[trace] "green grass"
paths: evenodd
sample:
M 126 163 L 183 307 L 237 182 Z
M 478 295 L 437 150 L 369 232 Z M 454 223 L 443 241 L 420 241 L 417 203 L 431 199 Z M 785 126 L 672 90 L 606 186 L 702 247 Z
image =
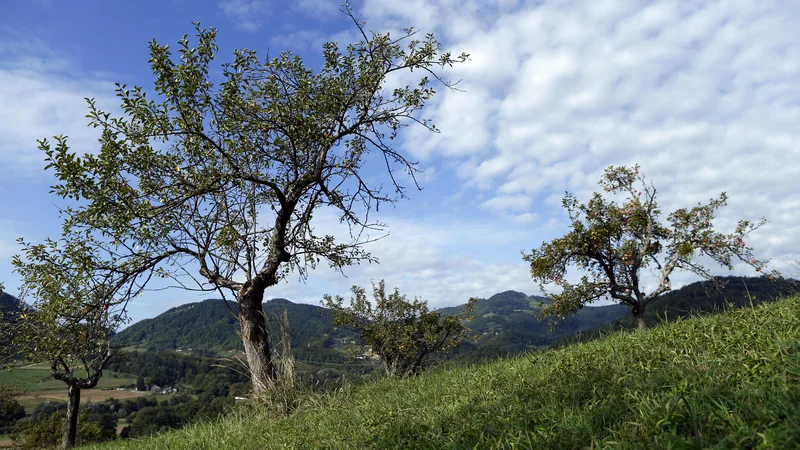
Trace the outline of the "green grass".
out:
M 621 332 L 596 341 L 478 366 L 442 371 L 407 380 L 386 380 L 328 395 L 309 396 L 289 418 L 271 419 L 262 407 L 240 408 L 218 421 L 201 423 L 141 440 L 110 443 L 92 448 L 196 449 L 303 448 L 402 448 L 425 449 L 509 448 L 566 449 L 593 448 L 635 449 L 742 448 L 785 449 L 800 448 L 800 296 L 751 309 L 732 310 L 718 315 L 693 318 L 659 326 L 644 333 Z
M 27 391 L 37 391 L 61 389 L 65 386 L 63 382 L 53 379 L 50 374 L 50 369 L 40 365 L 0 371 L 0 383 L 20 386 Z
M 51 377 L 50 369 L 42 364 L 31 366 L 0 371 L 0 384 L 20 385 L 28 392 L 34 392 L 66 389 L 65 385 L 62 381 L 56 380 Z M 128 374 L 120 374 L 109 371 L 104 371 L 103 377 L 100 379 L 96 388 L 99 389 L 106 387 L 114 388 L 122 385 L 135 383 L 136 377 Z

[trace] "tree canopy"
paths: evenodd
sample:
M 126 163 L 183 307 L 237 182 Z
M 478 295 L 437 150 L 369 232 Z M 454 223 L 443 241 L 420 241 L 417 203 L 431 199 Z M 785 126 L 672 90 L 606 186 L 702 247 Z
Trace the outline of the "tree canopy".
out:
M 726 193 L 691 208 L 680 208 L 669 214 L 666 223 L 661 222 L 662 212 L 656 201 L 657 189 L 642 176 L 637 165 L 633 167 L 608 167 L 600 183 L 604 192 L 594 194 L 588 203 L 580 203 L 576 197 L 568 193 L 561 204 L 567 210 L 571 223 L 571 232 L 524 255 L 524 260 L 530 263 L 532 277 L 544 291 L 547 285 L 560 287 L 560 292 L 545 294 L 553 302 L 543 308 L 543 313 L 563 317 L 598 299 L 608 296 L 630 307 L 640 329 L 645 328 L 644 314 L 646 306 L 655 298 L 672 289 L 670 277 L 675 270 L 686 270 L 712 282 L 716 279 L 698 258 L 704 256 L 733 271 L 733 263 L 738 260 L 760 272 L 765 270 L 766 261 L 755 259 L 752 247 L 747 246 L 744 239 L 748 234 L 766 223 L 765 218 L 755 222 L 740 220 L 734 231 L 727 234 L 716 231 L 712 222 L 718 209 L 727 205 Z M 570 267 L 586 273 L 576 284 L 565 279 Z M 650 272 L 658 285 L 646 292 L 645 271 Z
M 413 123 L 437 132 L 435 126 L 419 114 L 435 92 L 433 81 L 450 88 L 454 85 L 434 71 L 468 60 L 468 55 L 452 56 L 430 35 L 420 38 L 410 27 L 396 38 L 387 33 L 368 32 L 346 3 L 343 10 L 353 21 L 363 40 L 341 49 L 334 41 L 324 44 L 322 69 L 315 73 L 300 57 L 288 51 L 261 60 L 252 49 L 235 50 L 232 62 L 221 65 L 221 79 L 214 80 L 217 30 L 196 27 L 196 47 L 185 34 L 174 53 L 168 45 L 149 43 L 155 98 L 141 88 L 119 84 L 116 91 L 124 115 L 115 118 L 89 101 L 89 125 L 101 129 L 100 152 L 77 156 L 63 135 L 39 144 L 58 180 L 52 191 L 79 204 L 64 210 L 64 230 L 76 236 L 92 235 L 112 262 L 114 272 L 126 275 L 130 283 L 143 287 L 154 275 L 171 279 L 175 287 L 232 292 L 238 301 L 240 328 L 250 370 L 258 389 L 269 386 L 276 377 L 261 309 L 264 291 L 293 272 L 304 278 L 317 264 L 326 263 L 336 269 L 361 261 L 375 260 L 361 246 L 371 239 L 363 230 L 380 225 L 369 219 L 369 212 L 406 194 L 399 173 L 407 173 L 413 185 L 418 167 L 393 146 L 399 129 Z M 316 230 L 314 217 L 324 209 L 338 212 L 341 221 L 350 227 L 350 238 L 342 241 Z M 389 78 L 412 72 L 419 75 L 414 84 L 389 88 Z M 383 165 L 386 183 L 374 174 L 363 176 L 366 163 Z
M 74 239 L 60 242 L 49 240 L 42 244 L 28 244 L 21 240 L 25 256 L 15 255 L 11 261 L 22 278 L 22 297 L 33 300 L 30 306 L 13 313 L 9 319 L 0 323 L 0 335 L 11 336 L 11 344 L 0 349 L 0 362 L 11 365 L 27 362 L 49 362 L 52 377 L 67 384 L 68 402 L 63 431 L 62 448 L 70 448 L 75 445 L 81 389 L 95 388 L 113 354 L 109 338 L 119 324 L 125 320 L 124 305 L 116 298 L 123 283 L 112 274 L 102 269 L 106 266 L 93 248 L 84 241 Z

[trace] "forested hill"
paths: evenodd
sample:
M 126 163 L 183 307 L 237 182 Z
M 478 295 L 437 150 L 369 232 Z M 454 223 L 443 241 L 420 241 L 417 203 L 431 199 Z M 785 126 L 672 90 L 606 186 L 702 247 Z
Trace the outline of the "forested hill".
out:
M 24 304 L 17 298 L 0 290 L 0 321 L 10 322 L 13 315 L 22 309 Z M 6 357 L 5 350 L 12 349 L 12 336 L 5 332 L 0 333 L 0 358 Z
M 9 313 L 18 311 L 20 308 L 20 301 L 15 297 L 7 293 L 0 291 L 0 313 Z
M 214 299 L 201 302 L 182 305 L 171 309 L 152 319 L 146 319 L 134 324 L 116 335 L 117 342 L 125 345 L 164 350 L 174 350 L 179 349 L 200 355 L 222 354 L 243 349 L 241 339 L 237 334 L 238 320 L 234 315 L 239 311 L 235 302 L 228 302 L 229 309 L 221 299 Z M 274 299 L 264 303 L 264 311 L 268 319 L 268 326 L 272 336 L 278 336 L 277 315 L 287 311 L 293 348 L 325 347 L 326 341 L 333 339 L 338 334 L 333 331 L 332 316 L 326 309 L 313 305 L 293 303 L 284 299 Z
M 549 345 L 565 335 L 596 328 L 627 314 L 627 308 L 617 305 L 587 308 L 568 320 L 552 332 L 548 330 L 548 325 L 538 319 L 537 311 L 543 297 L 531 297 L 519 292 L 507 291 L 477 302 L 475 313 L 476 317 L 468 326 L 481 338 L 475 343 L 467 344 L 462 352 L 472 352 L 477 348 L 485 349 L 477 353 L 485 356 L 517 352 Z M 202 356 L 222 355 L 242 348 L 241 340 L 236 333 L 238 322 L 222 300 L 208 300 L 173 308 L 155 318 L 141 321 L 120 332 L 116 339 L 119 344 L 156 350 L 181 350 Z M 265 302 L 264 309 L 269 319 L 287 309 L 292 342 L 296 355 L 302 359 L 329 360 L 335 356 L 341 357 L 340 352 L 332 352 L 332 347 L 341 346 L 343 341 L 355 340 L 355 331 L 345 328 L 333 329 L 331 311 L 321 307 L 305 304 L 296 304 L 284 299 L 276 299 Z M 277 322 L 271 319 L 269 325 L 271 336 L 278 336 Z M 440 310 L 445 314 L 459 314 L 462 307 L 453 307 Z M 231 309 L 236 312 L 236 303 L 229 302 Z
M 478 340 L 474 342 L 467 342 L 457 350 L 458 355 L 472 359 L 502 355 L 516 354 L 520 352 L 549 346 L 562 338 L 582 331 L 594 329 L 619 319 L 629 313 L 628 308 L 620 305 L 612 305 L 585 308 L 567 319 L 551 330 L 549 322 L 539 320 L 539 310 L 542 303 L 549 303 L 545 297 L 531 296 L 515 291 L 506 291 L 494 295 L 486 299 L 479 299 L 476 303 L 474 311 L 475 318 L 468 324 L 473 333 L 478 334 Z M 460 306 L 440 309 L 445 314 L 458 314 L 461 310 Z
M 457 350 L 456 356 L 476 359 L 520 352 L 549 346 L 565 338 L 582 333 L 589 336 L 593 330 L 607 330 L 632 326 L 629 309 L 621 304 L 583 308 L 551 330 L 549 323 L 539 320 L 539 307 L 545 298 L 512 291 L 506 291 L 477 301 L 474 313 L 475 319 L 469 323 L 470 330 L 478 337 L 477 341 L 470 340 Z M 117 342 L 126 345 L 157 350 L 181 350 L 200 356 L 218 356 L 242 349 L 241 340 L 236 333 L 238 322 L 222 300 L 208 300 L 173 308 L 155 318 L 141 321 L 120 332 L 117 336 Z M 647 319 L 652 325 L 664 317 L 671 318 L 688 315 L 690 311 L 703 312 L 721 311 L 728 302 L 738 306 L 750 305 L 751 297 L 754 304 L 775 299 L 783 295 L 800 292 L 800 283 L 793 280 L 770 281 L 764 278 L 725 277 L 726 287 L 719 291 L 714 290 L 709 283 L 694 283 L 664 295 L 648 306 Z M 319 306 L 293 303 L 284 299 L 276 299 L 263 303 L 268 319 L 271 336 L 279 336 L 276 315 L 287 309 L 293 348 L 298 358 L 319 361 L 332 361 L 341 359 L 341 353 L 334 350 L 355 339 L 355 331 L 341 328 L 334 331 L 331 312 Z M 461 306 L 440 309 L 443 314 L 459 314 Z M 235 313 L 237 309 L 235 303 L 229 302 L 230 309 Z

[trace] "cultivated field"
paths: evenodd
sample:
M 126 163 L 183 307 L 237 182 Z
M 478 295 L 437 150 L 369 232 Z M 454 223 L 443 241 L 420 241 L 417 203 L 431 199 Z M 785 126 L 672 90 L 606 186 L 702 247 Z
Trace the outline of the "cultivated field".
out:
M 0 383 L 21 386 L 26 392 L 17 399 L 29 414 L 36 405 L 47 400 L 65 401 L 67 397 L 67 389 L 64 383 L 51 377 L 49 368 L 44 364 L 38 364 L 4 371 L 0 371 Z M 128 374 L 124 374 L 106 371 L 95 388 L 81 391 L 81 401 L 102 401 L 109 398 L 126 399 L 147 395 L 143 392 L 119 391 L 115 390 L 118 386 L 134 384 L 136 377 Z M 111 390 L 102 390 L 106 388 Z

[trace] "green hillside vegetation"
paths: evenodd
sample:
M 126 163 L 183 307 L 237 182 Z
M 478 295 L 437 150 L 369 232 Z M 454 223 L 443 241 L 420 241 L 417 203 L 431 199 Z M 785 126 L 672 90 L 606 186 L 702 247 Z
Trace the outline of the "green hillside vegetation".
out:
M 478 366 L 458 368 L 404 380 L 386 380 L 328 395 L 311 396 L 289 418 L 273 419 L 250 409 L 239 409 L 218 421 L 198 423 L 181 430 L 135 441 L 111 443 L 90 448 L 213 449 L 266 448 L 610 448 L 798 448 L 800 429 L 800 296 L 750 308 L 734 309 L 721 314 L 701 316 L 663 324 L 642 333 L 624 331 L 590 342 Z
M 762 303 L 775 301 L 775 299 L 800 294 L 800 281 L 789 278 L 770 280 L 765 276 L 759 277 L 743 277 L 730 276 L 716 278 L 722 282 L 722 289 L 716 289 L 710 281 L 696 282 L 662 295 L 652 302 L 645 313 L 645 319 L 649 327 L 663 322 L 693 315 L 719 312 L 727 308 L 755 306 Z M 637 327 L 631 315 L 625 315 L 622 319 L 594 330 L 578 333 L 564 338 L 556 345 L 567 345 L 575 342 L 595 339 L 611 332 L 623 329 L 629 330 Z
M 479 337 L 478 341 L 469 343 L 458 351 L 458 355 L 472 354 L 474 358 L 517 353 L 550 345 L 560 338 L 584 330 L 594 329 L 624 316 L 628 309 L 618 305 L 587 308 L 550 331 L 547 324 L 538 318 L 538 307 L 545 298 L 528 296 L 521 292 L 507 291 L 476 302 L 475 319 L 469 323 L 472 332 Z M 180 350 L 200 356 L 228 356 L 233 352 L 241 350 L 241 340 L 236 334 L 238 322 L 221 300 L 208 300 L 173 308 L 155 318 L 141 321 L 118 333 L 115 340 L 118 344 L 152 350 Z M 312 305 L 294 303 L 284 299 L 274 299 L 263 304 L 268 318 L 286 309 L 289 315 L 290 331 L 295 355 L 299 360 L 344 363 L 343 346 L 352 341 L 358 342 L 357 333 L 349 327 L 334 328 L 332 322 L 333 314 L 325 308 Z M 443 314 L 460 314 L 461 306 L 440 309 Z M 273 319 L 269 324 L 271 336 L 279 336 L 277 322 Z M 236 312 L 236 303 L 228 302 L 232 309 Z
M 548 301 L 543 297 L 531 296 L 515 291 L 506 291 L 476 302 L 474 313 L 475 318 L 467 324 L 478 337 L 476 342 L 466 342 L 454 353 L 456 357 L 473 361 L 503 355 L 512 355 L 531 350 L 546 348 L 565 336 L 569 336 L 582 331 L 595 329 L 601 326 L 617 320 L 629 314 L 628 308 L 620 305 L 613 305 L 585 308 L 578 313 L 568 318 L 553 328 L 547 321 L 541 321 L 539 312 L 541 305 Z M 460 311 L 460 307 L 442 308 L 443 313 L 457 315 Z
M 545 348 L 555 344 L 595 338 L 614 330 L 634 328 L 628 307 L 621 305 L 593 306 L 583 308 L 552 328 L 550 322 L 540 320 L 539 309 L 548 299 L 513 291 L 506 291 L 476 302 L 473 320 L 468 325 L 478 339 L 465 342 L 451 354 L 454 359 L 473 362 Z M 197 356 L 228 356 L 241 350 L 241 340 L 236 334 L 238 322 L 221 300 L 208 300 L 173 308 L 157 317 L 134 324 L 117 335 L 116 342 L 147 350 L 183 350 Z M 764 277 L 724 277 L 726 286 L 718 291 L 707 281 L 694 283 L 659 297 L 647 308 L 646 319 L 649 325 L 654 325 L 665 319 L 684 317 L 691 313 L 718 312 L 728 305 L 747 306 L 800 292 L 800 283 L 790 279 L 771 281 Z M 284 299 L 274 299 L 263 305 L 268 317 L 273 317 L 285 308 L 288 312 L 295 357 L 300 361 L 300 369 L 330 372 L 326 378 L 334 378 L 344 372 L 365 372 L 359 368 L 326 368 L 319 364 L 312 367 L 303 366 L 302 361 L 343 364 L 347 362 L 342 350 L 352 341 L 358 342 L 357 332 L 345 327 L 333 329 L 331 312 L 319 306 L 293 303 Z M 461 306 L 439 309 L 444 314 L 460 314 Z M 277 320 L 269 323 L 271 336 L 278 336 Z M 235 312 L 237 304 L 228 302 Z
M 19 311 L 21 304 L 17 298 L 1 290 L 0 291 L 0 321 L 7 321 L 8 317 Z M 11 348 L 12 342 L 12 336 L 0 335 L 0 348 Z

